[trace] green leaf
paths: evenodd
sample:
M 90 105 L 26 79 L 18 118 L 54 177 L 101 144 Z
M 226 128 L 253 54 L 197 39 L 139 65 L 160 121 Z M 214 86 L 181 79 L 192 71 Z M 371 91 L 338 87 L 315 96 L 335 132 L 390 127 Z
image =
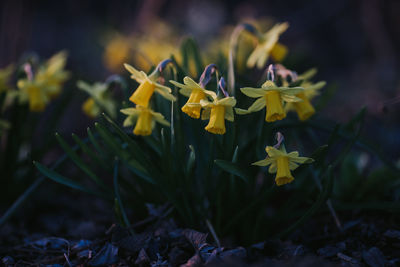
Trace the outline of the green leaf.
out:
M 125 162 L 128 166 L 132 170 L 140 177 L 149 182 L 154 184 L 154 180 L 151 178 L 147 169 L 135 159 L 133 158 L 131 153 L 122 148 L 121 144 L 116 141 L 114 136 L 100 123 L 95 123 L 96 129 L 102 138 L 104 142 L 112 151 L 116 156 Z
M 90 189 L 84 186 L 79 183 L 65 177 L 58 173 L 54 171 L 49 169 L 43 165 L 37 162 L 33 162 L 33 163 L 38 170 L 44 175 L 50 179 L 56 182 L 74 189 L 76 189 L 86 193 L 92 194 L 100 197 L 110 199 L 109 195 L 107 195 L 101 192 L 97 192 Z
M 57 140 L 63 149 L 74 163 L 85 173 L 98 185 L 107 191 L 109 190 L 103 182 L 99 179 L 95 173 L 91 171 L 91 170 L 82 160 L 77 154 L 66 142 L 57 132 L 55 135 Z
M 190 37 L 188 37 L 182 41 L 181 50 L 183 61 L 183 68 L 185 69 L 186 73 L 189 73 L 190 66 L 190 62 L 192 59 L 194 63 L 196 68 L 197 75 L 201 74 L 203 69 L 203 65 L 200 54 L 198 45 L 194 39 Z
M 111 170 L 110 166 L 106 162 L 90 149 L 88 145 L 80 139 L 77 135 L 73 133 L 72 136 L 72 137 L 74 140 L 84 153 L 88 155 L 97 165 L 98 166 L 106 170 Z
M 148 166 L 148 162 L 146 158 L 146 154 L 144 152 L 136 142 L 119 127 L 109 116 L 104 113 L 103 114 L 104 118 L 107 120 L 116 132 L 122 139 L 124 141 L 128 144 L 128 148 L 132 151 L 132 154 L 136 156 L 135 158 L 143 164 Z
M 220 160 L 218 159 L 214 161 L 220 168 L 229 173 L 239 177 L 240 178 L 244 181 L 246 182 L 250 181 L 249 176 L 238 164 L 224 160 Z
M 187 164 L 186 173 L 188 177 L 192 172 L 194 168 L 195 162 L 196 157 L 194 147 L 191 145 L 189 145 L 190 152 Z
M 128 218 L 119 192 L 118 173 L 118 159 L 115 159 L 114 166 L 113 181 L 115 198 L 116 198 L 118 206 L 118 210 L 121 214 L 126 227 L 130 228 L 131 225 Z M 134 235 L 133 229 L 130 229 L 132 235 L 133 233 Z

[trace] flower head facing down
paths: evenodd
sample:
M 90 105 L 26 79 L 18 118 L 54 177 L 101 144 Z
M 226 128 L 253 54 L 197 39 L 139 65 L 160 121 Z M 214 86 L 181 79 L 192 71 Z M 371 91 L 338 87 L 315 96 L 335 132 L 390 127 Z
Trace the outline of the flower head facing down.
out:
M 206 120 L 209 119 L 209 122 L 205 129 L 207 131 L 214 134 L 225 134 L 226 130 L 225 124 L 225 120 L 234 122 L 234 115 L 233 108 L 236 104 L 236 99 L 227 95 L 227 94 L 224 90 L 224 98 L 220 97 L 215 94 L 211 96 L 213 100 L 211 102 L 205 99 L 201 100 L 200 103 L 201 106 L 204 110 L 201 117 L 202 120 Z M 222 77 L 221 79 L 219 87 L 224 83 Z
M 171 94 L 172 90 L 168 87 L 161 84 L 157 82 L 157 77 L 156 72 L 148 76 L 145 72 L 137 70 L 128 64 L 124 64 L 125 68 L 131 73 L 131 78 L 135 80 L 140 84 L 138 88 L 134 91 L 129 100 L 137 105 L 147 107 L 152 96 L 154 92 L 159 94 L 166 99 L 172 101 L 176 101 L 175 97 Z M 157 71 L 158 67 L 156 70 Z
M 299 102 L 287 103 L 285 106 L 285 111 L 287 112 L 291 110 L 295 110 L 300 120 L 304 121 L 308 119 L 315 114 L 315 110 L 311 103 L 312 99 L 319 94 L 319 90 L 326 85 L 326 81 L 321 81 L 314 84 L 309 81 L 310 78 L 315 75 L 316 71 L 314 68 L 297 77 L 297 81 L 302 81 L 300 85 L 304 88 L 304 91 L 295 96 L 303 100 Z
M 113 118 L 117 117 L 116 116 L 116 104 L 111 95 L 108 89 L 109 85 L 106 83 L 101 83 L 97 82 L 91 85 L 83 81 L 77 81 L 77 87 L 82 90 L 89 94 L 89 96 L 83 104 L 82 107 L 83 112 L 89 117 L 92 118 L 98 117 L 103 110 Z
M 169 127 L 170 123 L 165 120 L 164 116 L 160 113 L 154 111 L 147 107 L 139 106 L 134 107 L 136 108 L 127 108 L 119 110 L 124 114 L 128 116 L 123 123 L 123 127 L 127 127 L 135 125 L 133 132 L 136 135 L 146 136 L 151 135 L 155 122 L 157 122 L 161 124 Z
M 266 107 L 266 115 L 265 120 L 268 122 L 273 122 L 279 120 L 281 120 L 286 117 L 286 113 L 283 107 L 283 102 L 297 102 L 302 101 L 300 98 L 295 96 L 296 94 L 301 93 L 304 89 L 301 87 L 280 87 L 276 86 L 274 82 L 268 80 L 263 84 L 261 88 L 253 88 L 249 87 L 241 88 L 242 93 L 252 98 L 258 98 L 247 110 L 236 108 L 236 112 L 241 115 L 250 113 L 258 111 Z
M 32 68 L 30 64 L 25 64 L 24 67 L 27 77 L 23 79 L 18 80 L 17 84 L 18 90 L 19 103 L 29 103 L 30 110 L 34 112 L 39 112 L 43 111 L 50 100 L 54 98 L 60 94 L 63 83 L 68 79 L 69 73 L 64 70 L 66 62 L 66 52 L 59 52 L 53 56 L 39 68 L 36 74 L 33 73 Z
M 283 23 L 279 23 L 275 25 L 267 32 L 259 37 L 259 42 L 254 50 L 250 55 L 247 61 L 247 67 L 252 68 L 255 66 L 260 69 L 264 67 L 268 59 L 269 55 L 273 55 L 275 60 L 278 61 L 282 60 L 287 53 L 287 48 L 284 46 L 278 43 L 279 37 L 282 33 L 286 31 L 289 26 L 287 22 Z
M 217 67 L 213 64 L 209 64 L 205 69 L 203 73 L 200 78 L 200 82 L 196 83 L 194 80 L 187 76 L 184 79 L 184 84 L 179 83 L 171 80 L 170 82 L 181 89 L 178 91 L 183 95 L 189 98 L 187 103 L 180 109 L 189 116 L 196 119 L 200 118 L 201 108 L 200 101 L 207 98 L 207 96 L 213 97 L 213 99 L 217 97 L 215 92 L 207 90 L 203 87 L 210 81 L 212 73 L 214 73 Z
M 275 181 L 278 186 L 290 183 L 294 180 L 294 176 L 290 173 L 297 168 L 300 164 L 311 163 L 314 161 L 312 158 L 300 157 L 297 151 L 287 153 L 285 148 L 283 144 L 278 148 L 271 146 L 267 146 L 265 149 L 268 155 L 266 159 L 262 160 L 252 163 L 252 165 L 261 166 L 269 166 L 268 173 L 276 173 Z

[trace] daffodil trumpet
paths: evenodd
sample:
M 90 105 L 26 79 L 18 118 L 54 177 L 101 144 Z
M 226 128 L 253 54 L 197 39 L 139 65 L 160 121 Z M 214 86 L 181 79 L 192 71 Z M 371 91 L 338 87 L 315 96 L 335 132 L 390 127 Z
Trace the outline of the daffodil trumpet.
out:
M 137 106 L 134 108 L 127 108 L 119 110 L 128 117 L 123 122 L 123 127 L 127 127 L 135 125 L 133 132 L 135 135 L 146 136 L 151 135 L 154 126 L 156 122 L 157 122 L 165 126 L 170 126 L 169 122 L 165 120 L 164 116 L 160 113 L 156 112 L 151 109 L 147 107 L 141 106 Z
M 274 146 L 267 146 L 265 150 L 268 156 L 265 159 L 252 163 L 252 165 L 261 166 L 269 166 L 268 172 L 272 174 L 276 173 L 275 179 L 276 185 L 281 186 L 293 182 L 294 178 L 291 172 L 298 168 L 300 164 L 311 163 L 315 161 L 311 158 L 305 157 L 300 157 L 298 151 L 287 153 L 283 142 L 278 142 L 278 144 Z
M 165 68 L 169 64 L 173 61 L 169 60 L 163 60 L 157 67 L 149 76 L 145 72 L 136 70 L 136 69 L 128 64 L 124 64 L 125 68 L 131 73 L 131 78 L 135 80 L 139 83 L 138 87 L 130 97 L 129 100 L 137 105 L 148 107 L 150 99 L 154 93 L 157 93 L 166 99 L 171 101 L 175 101 L 177 99 L 172 94 L 172 90 L 168 87 L 161 84 L 157 81 L 161 73 Z
M 173 80 L 169 81 L 177 87 L 180 88 L 179 93 L 187 97 L 188 97 L 188 102 L 180 109 L 189 116 L 196 119 L 200 118 L 201 110 L 201 106 L 200 104 L 201 100 L 207 99 L 207 95 L 213 98 L 217 98 L 215 92 L 204 89 L 207 84 L 211 79 L 211 75 L 215 72 L 217 76 L 217 69 L 215 64 L 209 64 L 205 69 L 202 74 L 198 84 L 194 80 L 187 76 L 184 79 L 184 85 Z

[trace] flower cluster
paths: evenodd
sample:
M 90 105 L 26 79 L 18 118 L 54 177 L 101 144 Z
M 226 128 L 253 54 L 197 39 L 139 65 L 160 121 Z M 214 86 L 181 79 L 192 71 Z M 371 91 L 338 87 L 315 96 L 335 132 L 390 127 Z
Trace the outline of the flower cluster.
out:
M 168 81 L 179 89 L 179 93 L 188 98 L 187 102 L 181 107 L 181 111 L 194 119 L 208 120 L 205 130 L 213 134 L 222 135 L 226 133 L 225 121 L 234 122 L 235 112 L 239 115 L 244 115 L 265 109 L 265 121 L 269 123 L 284 119 L 291 110 L 296 111 L 300 120 L 306 120 L 314 114 L 315 110 L 310 101 L 325 84 L 325 81 L 313 84 L 310 80 L 315 73 L 315 69 L 299 75 L 294 71 L 287 69 L 282 64 L 270 64 L 267 69 L 267 80 L 259 87 L 246 87 L 240 88 L 241 93 L 256 100 L 247 109 L 235 108 L 237 100 L 227 92 L 224 78 L 219 76 L 219 70 L 215 64 L 208 64 L 197 82 L 189 76 L 183 77 L 183 83 L 173 80 Z M 133 134 L 138 135 L 151 135 L 155 121 L 166 126 L 171 125 L 161 113 L 156 112 L 151 109 L 151 100 L 155 92 L 171 102 L 176 100 L 170 88 L 159 82 L 161 72 L 169 61 L 165 60 L 149 75 L 125 63 L 125 67 L 131 74 L 131 78 L 140 84 L 130 97 L 129 100 L 137 106 L 120 110 L 127 116 L 123 124 L 126 127 L 134 125 Z M 287 22 L 273 26 L 266 34 L 261 34 L 254 28 L 248 25 L 241 26 L 245 31 L 256 36 L 257 42 L 252 53 L 248 56 L 247 67 L 255 67 L 262 68 L 270 56 L 276 61 L 281 61 L 287 52 L 286 47 L 278 43 L 279 36 L 288 28 Z M 276 185 L 283 185 L 294 181 L 291 171 L 296 169 L 300 164 L 313 162 L 310 158 L 300 157 L 297 151 L 287 153 L 282 141 L 278 146 L 266 146 L 268 157 L 264 160 L 256 162 L 252 165 L 263 166 L 270 165 L 269 173 L 276 173 Z M 210 89 L 209 83 L 214 73 L 217 84 L 215 90 Z
M 135 125 L 133 132 L 136 135 L 146 136 L 151 134 L 155 121 L 167 126 L 171 125 L 164 118 L 163 114 L 153 111 L 149 106 L 150 101 L 155 92 L 164 98 L 171 101 L 175 101 L 177 99 L 171 94 L 172 90 L 168 87 L 163 85 L 157 81 L 157 79 L 165 66 L 171 62 L 170 60 L 165 60 L 160 63 L 152 74 L 148 76 L 145 72 L 136 70 L 135 68 L 127 64 L 124 65 L 127 70 L 131 73 L 131 78 L 138 82 L 140 85 L 129 98 L 132 103 L 136 104 L 136 108 L 128 108 L 120 110 L 123 114 L 128 115 L 124 122 L 124 127 Z
M 69 72 L 65 71 L 64 68 L 66 64 L 66 60 L 67 54 L 64 52 L 60 52 L 51 57 L 51 58 L 38 68 L 36 74 L 29 63 L 24 65 L 24 69 L 26 73 L 26 77 L 17 81 L 18 92 L 13 92 L 13 97 L 18 97 L 20 104 L 29 103 L 30 111 L 39 112 L 43 111 L 49 102 L 60 94 L 63 83 L 69 78 Z

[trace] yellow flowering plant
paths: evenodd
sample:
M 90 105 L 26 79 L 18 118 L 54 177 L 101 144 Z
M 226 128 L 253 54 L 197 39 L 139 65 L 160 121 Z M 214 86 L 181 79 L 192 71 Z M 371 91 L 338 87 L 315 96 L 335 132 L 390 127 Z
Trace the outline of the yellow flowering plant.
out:
M 29 109 L 34 112 L 42 112 L 53 98 L 57 97 L 60 94 L 63 83 L 68 79 L 69 73 L 64 70 L 67 55 L 66 52 L 59 52 L 53 56 L 38 68 L 36 74 L 29 63 L 24 65 L 24 69 L 26 73 L 26 78 L 20 79 L 18 80 L 17 84 L 19 91 L 14 95 L 18 97 L 20 105 L 21 104 L 29 103 Z
M 261 166 L 269 166 L 268 173 L 276 173 L 275 181 L 278 186 L 281 186 L 293 182 L 294 178 L 290 172 L 298 168 L 300 164 L 308 163 L 312 163 L 314 160 L 311 158 L 304 157 L 300 157 L 298 151 L 287 153 L 284 144 L 282 140 L 279 140 L 276 146 L 266 146 L 265 150 L 269 156 L 265 159 L 252 163 L 252 165 Z M 282 136 L 280 137 L 283 139 L 283 136 L 279 133 L 277 134 Z
M 169 122 L 165 120 L 164 116 L 160 113 L 154 111 L 147 107 L 140 106 L 136 106 L 136 108 L 127 108 L 119 110 L 124 114 L 128 116 L 124 121 L 123 124 L 124 127 L 129 127 L 135 125 L 133 132 L 135 135 L 139 135 L 146 136 L 151 135 L 155 122 L 157 122 L 165 126 L 170 126 Z
M 232 54 L 220 58 L 221 64 L 203 64 L 202 54 L 192 39 L 184 39 L 179 60 L 174 55 L 148 70 L 135 65 L 123 64 L 130 75 L 127 79 L 128 89 L 134 89 L 124 96 L 124 101 L 115 101 L 115 108 L 120 111 L 113 117 L 102 103 L 106 87 L 103 83 L 79 85 L 92 97 L 84 102 L 84 109 L 95 114 L 104 111 L 103 116 L 92 126 L 88 128 L 87 139 L 72 135 L 76 146 L 72 146 L 58 134 L 56 139 L 76 166 L 76 178 L 63 176 L 64 169 L 55 170 L 35 161 L 36 168 L 47 178 L 75 189 L 102 197 L 114 206 L 115 215 L 120 224 L 133 231 L 132 220 L 140 220 L 147 217 L 145 204 L 164 205 L 179 225 L 209 230 L 215 239 L 228 237 L 249 244 L 269 238 L 281 237 L 296 229 L 308 218 L 327 205 L 329 212 L 335 217 L 335 202 L 332 184 L 338 168 L 354 144 L 358 143 L 364 112 L 357 115 L 347 124 L 336 128 L 325 126 L 328 120 L 319 120 L 305 107 L 312 95 L 317 93 L 324 83 L 310 83 L 312 73 L 308 72 L 300 75 L 279 65 L 269 65 L 265 72 L 267 77 L 259 81 L 255 81 L 256 70 L 250 70 L 234 79 L 235 71 Z M 264 35 L 257 36 L 257 30 L 249 24 L 240 26 L 259 40 L 247 61 L 250 65 L 264 68 L 269 56 L 278 58 L 284 54 L 278 42 L 279 37 L 288 27 L 287 22 L 275 26 Z M 288 138 L 284 146 L 281 133 L 276 146 L 270 146 L 275 132 L 282 132 Z M 192 75 L 188 61 L 194 61 L 201 76 Z M 304 123 L 286 113 L 292 108 L 297 108 L 300 120 L 307 119 Z M 90 178 L 92 183 L 79 181 L 80 173 Z M 285 146 L 296 151 L 287 152 Z M 260 167 L 268 167 L 267 173 Z M 161 52 L 154 48 L 154 53 Z
M 270 65 L 269 70 L 271 80 L 267 80 L 260 88 L 245 87 L 240 89 L 242 93 L 249 97 L 258 99 L 246 110 L 238 108 L 237 107 L 236 112 L 241 115 L 248 114 L 254 112 L 260 111 L 261 109 L 266 108 L 266 112 L 265 119 L 266 122 L 272 122 L 286 118 L 286 113 L 284 109 L 284 102 L 288 103 L 293 102 L 300 102 L 303 100 L 296 96 L 304 91 L 304 88 L 300 87 L 292 87 L 278 86 L 273 82 L 274 78 L 273 72 L 273 65 Z

